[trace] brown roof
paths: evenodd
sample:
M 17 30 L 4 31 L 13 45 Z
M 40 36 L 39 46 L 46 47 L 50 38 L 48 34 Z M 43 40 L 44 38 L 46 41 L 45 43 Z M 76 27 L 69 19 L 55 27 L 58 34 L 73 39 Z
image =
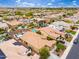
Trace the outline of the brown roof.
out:
M 46 33 L 54 38 L 56 38 L 60 35 L 64 36 L 64 33 L 57 30 L 53 29 L 49 27 L 44 27 L 39 29 L 37 29 Z
M 11 40 L 5 41 L 4 43 L 0 44 L 0 48 L 7 57 L 6 59 L 30 59 L 25 55 L 24 57 L 23 53 L 24 55 L 24 51 L 25 53 L 27 48 L 23 47 L 25 46 L 19 45 L 21 46 L 12 44 L 16 42 L 18 42 L 13 39 Z
M 31 32 L 28 32 L 24 34 L 21 38 L 21 39 L 31 45 L 33 48 L 38 49 L 38 50 L 46 45 L 50 47 L 57 42 L 54 40 L 50 41 L 43 39 L 41 35 Z
M 22 24 L 22 22 L 15 20 L 11 20 L 13 21 L 7 21 L 8 24 L 12 26 Z

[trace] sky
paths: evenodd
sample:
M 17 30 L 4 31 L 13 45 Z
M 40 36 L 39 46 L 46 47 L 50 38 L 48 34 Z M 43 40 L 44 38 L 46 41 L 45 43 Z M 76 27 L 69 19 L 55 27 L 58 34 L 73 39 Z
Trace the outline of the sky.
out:
M 0 0 L 0 7 L 79 7 L 79 0 Z

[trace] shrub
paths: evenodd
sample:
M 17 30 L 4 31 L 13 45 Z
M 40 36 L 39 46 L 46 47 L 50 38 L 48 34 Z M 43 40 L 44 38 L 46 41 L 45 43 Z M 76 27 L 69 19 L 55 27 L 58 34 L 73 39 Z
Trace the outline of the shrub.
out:
M 10 20 L 6 17 L 8 16 L 3 16 L 3 20 L 7 21 Z
M 57 43 L 56 45 L 57 47 L 56 51 L 58 52 L 65 49 L 66 48 L 62 43 L 58 42 Z
M 49 49 L 46 47 L 42 47 L 44 48 L 41 48 L 39 52 L 40 56 L 40 59 L 46 59 L 50 56 Z
M 69 20 L 65 20 L 66 23 L 73 23 L 73 21 Z
M 2 30 L 0 27 L 0 34 L 3 34 L 5 32 L 3 28 Z
M 39 31 L 36 32 L 36 33 L 41 35 L 42 33 Z
M 76 32 L 72 30 L 66 30 L 67 33 L 70 33 L 74 35 L 76 34 Z
M 73 30 L 79 28 L 76 26 L 71 26 L 72 31 Z
M 22 16 L 23 15 L 22 12 L 18 11 L 17 12 L 16 10 L 15 15 L 21 15 Z
M 54 40 L 49 36 L 47 36 L 47 40 Z
M 28 16 L 33 16 L 33 12 L 29 12 L 25 15 Z

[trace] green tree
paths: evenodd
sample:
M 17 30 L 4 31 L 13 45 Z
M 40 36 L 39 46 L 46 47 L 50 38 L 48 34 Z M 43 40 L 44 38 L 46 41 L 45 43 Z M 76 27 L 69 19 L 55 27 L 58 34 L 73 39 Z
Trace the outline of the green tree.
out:
M 74 22 L 69 19 L 65 20 L 64 21 L 64 22 L 68 23 L 72 23 Z
M 17 12 L 16 10 L 15 15 L 23 15 L 22 12 L 18 11 Z
M 65 14 L 62 15 L 63 17 L 67 17 L 67 15 Z
M 72 30 L 77 29 L 79 28 L 76 26 L 70 26 L 70 27 Z
M 36 27 L 36 23 L 35 25 L 33 22 L 29 24 L 28 27 L 32 28 Z
M 47 36 L 47 40 L 52 40 L 54 39 L 49 36 Z
M 73 13 L 72 12 L 68 12 L 67 15 L 72 16 L 73 16 Z
M 0 34 L 3 34 L 5 32 L 4 29 L 0 28 Z
M 10 20 L 6 17 L 8 16 L 3 16 L 3 20 L 7 21 Z
M 28 16 L 33 16 L 33 12 L 29 12 L 25 15 Z
M 50 56 L 49 49 L 46 47 L 42 47 L 44 48 L 41 48 L 39 52 L 40 56 L 40 59 L 46 59 Z
M 42 34 L 41 31 L 37 31 L 36 33 L 41 35 Z

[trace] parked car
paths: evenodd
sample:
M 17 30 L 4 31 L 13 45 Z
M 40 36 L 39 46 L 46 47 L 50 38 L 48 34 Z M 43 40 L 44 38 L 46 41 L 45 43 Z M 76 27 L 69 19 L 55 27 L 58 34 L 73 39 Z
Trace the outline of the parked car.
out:
M 73 43 L 76 44 L 79 42 L 79 39 L 75 39 Z

